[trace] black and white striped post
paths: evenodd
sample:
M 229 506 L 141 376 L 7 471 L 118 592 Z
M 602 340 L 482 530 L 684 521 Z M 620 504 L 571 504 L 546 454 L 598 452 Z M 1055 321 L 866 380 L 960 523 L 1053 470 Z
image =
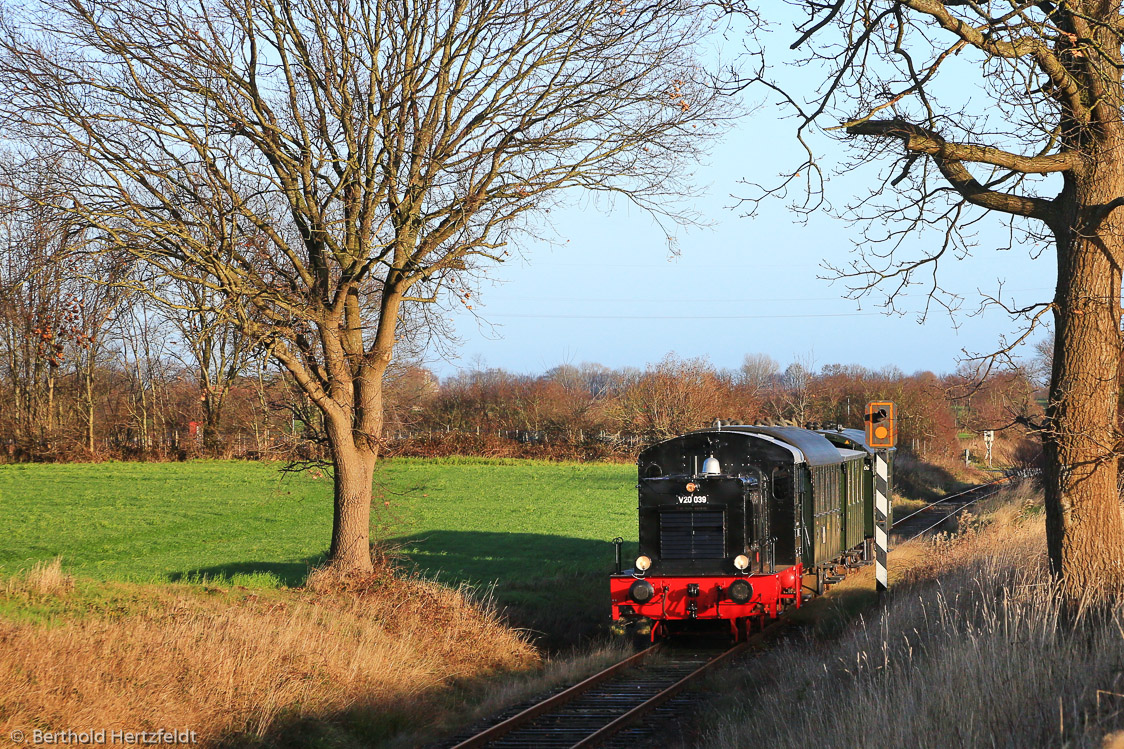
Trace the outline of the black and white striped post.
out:
M 884 453 L 880 451 L 874 454 L 875 475 L 874 479 L 875 533 L 876 590 L 880 594 L 888 589 L 888 570 L 887 566 L 888 544 L 888 539 L 890 527 L 890 500 L 888 482 L 888 462 Z
M 867 404 L 865 416 L 867 445 L 874 450 L 874 496 L 876 587 L 879 595 L 888 589 L 888 575 L 887 560 L 891 513 L 889 479 L 889 450 L 894 447 L 896 440 L 896 421 L 894 404 L 890 402 L 872 402 Z

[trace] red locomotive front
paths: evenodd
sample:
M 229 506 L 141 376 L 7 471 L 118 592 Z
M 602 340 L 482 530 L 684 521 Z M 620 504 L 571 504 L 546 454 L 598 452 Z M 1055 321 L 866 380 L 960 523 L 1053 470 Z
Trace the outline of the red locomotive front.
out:
M 643 618 L 656 622 L 726 620 L 736 640 L 744 633 L 748 622 L 755 618 L 774 618 L 787 607 L 800 605 L 799 584 L 801 573 L 800 564 L 779 572 L 738 576 L 639 576 L 624 574 L 611 576 L 610 585 L 614 619 Z M 658 627 L 653 627 L 652 638 L 658 633 Z

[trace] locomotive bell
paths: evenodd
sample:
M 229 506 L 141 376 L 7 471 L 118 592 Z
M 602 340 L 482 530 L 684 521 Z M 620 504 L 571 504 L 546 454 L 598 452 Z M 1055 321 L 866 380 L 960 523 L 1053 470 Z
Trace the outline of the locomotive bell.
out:
M 712 455 L 704 461 L 702 468 L 702 474 L 721 474 L 721 467 L 719 461 Z

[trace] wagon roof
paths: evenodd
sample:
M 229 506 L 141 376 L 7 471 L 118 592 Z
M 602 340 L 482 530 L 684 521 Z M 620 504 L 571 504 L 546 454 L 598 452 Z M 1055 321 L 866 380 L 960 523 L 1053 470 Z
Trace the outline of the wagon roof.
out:
M 840 464 L 843 459 L 840 450 L 836 447 L 821 434 L 796 427 L 780 426 L 732 425 L 714 429 L 698 430 L 690 434 L 712 433 L 719 434 L 739 433 L 768 436 L 795 448 L 802 454 L 805 461 L 811 466 Z
M 820 433 L 828 436 L 837 434 L 845 437 L 848 442 L 851 443 L 848 447 L 865 452 L 871 455 L 878 451 L 868 445 L 866 441 L 866 435 L 865 431 L 860 429 L 847 428 L 845 429 L 818 430 Z M 891 452 L 895 448 L 890 448 Z

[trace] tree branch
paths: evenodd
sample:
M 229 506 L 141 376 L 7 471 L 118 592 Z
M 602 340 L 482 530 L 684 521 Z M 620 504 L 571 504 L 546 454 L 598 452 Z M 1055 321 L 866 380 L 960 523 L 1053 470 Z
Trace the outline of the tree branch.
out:
M 915 124 L 897 120 L 861 122 L 847 127 L 848 134 L 900 138 L 908 151 L 930 155 L 946 179 L 968 202 L 993 210 L 1049 221 L 1054 211 L 1053 202 L 1042 198 L 1014 195 L 986 188 L 974 178 L 963 164 L 964 161 L 984 163 L 1023 173 L 1042 174 L 1072 170 L 1077 164 L 1076 156 L 1067 153 L 1029 157 L 1015 154 L 991 147 L 948 142 L 936 132 Z

